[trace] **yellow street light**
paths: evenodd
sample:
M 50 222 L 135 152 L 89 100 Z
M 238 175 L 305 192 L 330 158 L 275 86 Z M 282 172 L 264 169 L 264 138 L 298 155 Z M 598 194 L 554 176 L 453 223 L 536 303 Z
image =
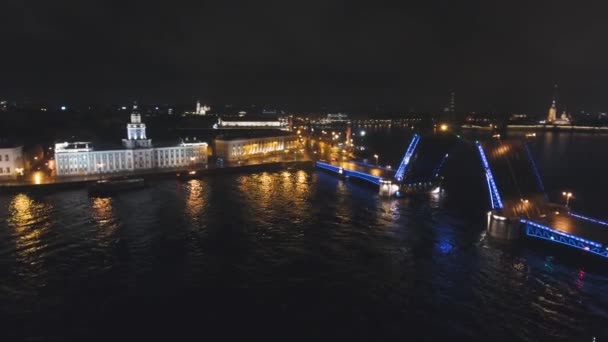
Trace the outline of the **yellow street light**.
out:
M 566 207 L 570 206 L 569 205 L 569 201 L 572 196 L 573 198 L 573 194 L 570 192 L 562 192 L 563 197 L 567 198 L 566 199 Z
M 374 154 L 374 158 L 376 159 L 376 167 L 378 164 L 378 160 L 379 156 L 376 154 Z

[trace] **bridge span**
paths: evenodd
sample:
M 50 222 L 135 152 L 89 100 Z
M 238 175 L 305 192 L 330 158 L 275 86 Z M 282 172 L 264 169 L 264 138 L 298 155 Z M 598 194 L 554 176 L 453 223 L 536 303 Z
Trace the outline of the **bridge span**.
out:
M 487 231 L 490 236 L 498 239 L 513 240 L 525 237 L 543 240 L 567 246 L 596 255 L 608 258 L 608 222 L 572 212 L 568 206 L 550 202 L 538 168 L 526 140 L 504 140 L 499 138 L 481 143 L 475 141 L 474 148 L 478 154 L 488 191 L 488 202 L 490 209 L 487 215 Z M 316 167 L 349 179 L 356 179 L 378 187 L 380 194 L 386 196 L 401 195 L 416 189 L 426 191 L 437 188 L 441 179 L 441 169 L 448 157 L 428 147 L 435 143 L 425 144 L 421 136 L 416 134 L 411 139 L 399 166 L 396 170 L 352 161 L 333 162 L 317 161 Z M 434 152 L 435 156 L 432 163 L 433 167 L 422 167 L 418 159 L 422 153 L 426 157 Z
M 415 134 L 411 139 L 399 166 L 396 170 L 375 165 L 353 161 L 316 161 L 316 167 L 348 179 L 357 179 L 379 187 L 379 194 L 389 196 L 401 196 L 402 194 L 435 189 L 440 185 L 440 171 L 445 162 L 447 155 L 442 155 L 431 170 L 426 169 L 416 170 L 412 167 L 420 149 L 421 135 Z
M 565 245 L 604 257 L 608 257 L 608 222 L 603 221 L 572 212 L 567 206 L 550 202 L 537 166 L 526 141 L 518 140 L 503 140 L 499 138 L 483 143 L 476 142 L 477 148 L 485 174 L 489 202 L 491 210 L 488 214 L 488 232 L 491 236 L 502 239 L 513 240 L 522 236 L 534 238 Z

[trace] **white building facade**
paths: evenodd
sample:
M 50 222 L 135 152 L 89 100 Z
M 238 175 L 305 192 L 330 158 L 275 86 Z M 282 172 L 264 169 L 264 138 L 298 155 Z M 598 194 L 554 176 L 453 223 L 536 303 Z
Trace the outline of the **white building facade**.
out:
M 263 155 L 266 153 L 270 154 L 275 153 L 281 153 L 298 148 L 298 138 L 294 135 L 281 135 L 277 136 L 257 137 L 248 138 L 226 139 L 215 139 L 215 153 L 217 157 L 222 158 L 228 161 L 243 160 L 254 157 Z
M 174 146 L 162 147 L 153 147 L 151 139 L 146 138 L 146 125 L 141 122 L 141 117 L 135 105 L 131 118 L 131 122 L 127 124 L 127 139 L 123 139 L 124 149 L 110 150 L 95 150 L 91 142 L 69 142 L 59 143 L 55 145 L 56 176 L 71 176 L 95 174 L 104 174 L 126 172 L 135 172 L 145 170 L 176 168 L 183 168 L 207 164 L 207 144 L 203 142 L 182 142 Z
M 15 146 L 17 147 L 0 148 L 0 179 L 7 178 L 14 178 L 20 175 L 23 175 L 24 171 L 23 146 Z

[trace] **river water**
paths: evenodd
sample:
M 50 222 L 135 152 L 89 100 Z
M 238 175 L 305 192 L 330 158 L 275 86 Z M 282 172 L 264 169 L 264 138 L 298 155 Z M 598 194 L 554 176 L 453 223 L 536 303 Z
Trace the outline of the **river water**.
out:
M 275 172 L 223 175 L 188 181 L 167 180 L 152 182 L 148 188 L 107 198 L 92 198 L 83 190 L 61 192 L 0 195 L 0 322 L 2 341 L 160 339 L 175 340 L 258 339 L 305 340 L 334 339 L 375 340 L 436 340 L 445 338 L 472 341 L 492 339 L 502 341 L 601 341 L 608 337 L 608 275 L 605 261 L 535 242 L 504 245 L 485 238 L 483 214 L 487 208 L 487 196 L 482 186 L 470 185 L 471 193 L 448 193 L 399 199 L 381 199 L 373 190 L 314 170 L 293 169 Z M 539 136 L 533 146 L 548 189 L 566 185 L 579 198 L 572 204 L 599 216 L 607 210 L 602 194 L 608 189 L 602 182 L 590 187 L 589 181 L 608 172 L 597 160 L 603 151 L 588 146 L 608 146 L 608 136 L 550 134 Z M 369 128 L 369 146 L 405 141 L 397 150 L 405 149 L 408 133 L 394 129 L 392 134 L 376 134 Z M 392 164 L 399 152 L 386 152 Z

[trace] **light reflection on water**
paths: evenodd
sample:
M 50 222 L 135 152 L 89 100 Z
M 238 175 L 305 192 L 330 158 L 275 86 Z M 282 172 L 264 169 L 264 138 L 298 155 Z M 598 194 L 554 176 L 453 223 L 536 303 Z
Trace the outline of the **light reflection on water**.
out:
M 16 246 L 17 258 L 22 264 L 27 265 L 27 268 L 34 267 L 40 262 L 40 254 L 47 246 L 43 239 L 45 233 L 47 233 L 51 226 L 49 219 L 49 214 L 54 208 L 48 203 L 39 202 L 25 194 L 19 194 L 14 196 L 9 206 L 9 217 L 7 221 L 9 229 L 12 229 L 13 240 Z
M 187 192 L 187 196 L 185 208 L 188 218 L 193 222 L 197 222 L 200 220 L 200 216 L 203 211 L 205 207 L 208 194 L 205 188 L 202 180 L 196 179 L 192 179 L 186 184 Z
M 96 197 L 92 199 L 92 216 L 98 227 L 98 242 L 101 247 L 108 247 L 112 245 L 116 232 L 119 227 L 113 212 L 113 199 L 108 197 L 106 198 Z
M 172 327 L 190 319 L 184 307 L 198 310 L 196 317 L 221 317 L 222 309 L 234 324 L 265 326 L 271 322 L 292 332 L 304 322 L 313 330 L 346 329 L 355 337 L 376 335 L 369 322 L 382 322 L 377 328 L 407 337 L 423 332 L 432 337 L 462 336 L 469 340 L 481 340 L 489 336 L 502 336 L 511 340 L 538 340 L 568 336 L 584 336 L 608 321 L 601 295 L 608 290 L 605 275 L 554 261 L 549 269 L 544 258 L 547 252 L 497 245 L 482 239 L 483 221 L 447 214 L 444 207 L 448 193 L 431 194 L 399 199 L 381 199 L 376 190 L 316 171 L 291 170 L 243 175 L 228 175 L 183 181 L 158 181 L 145 190 L 104 198 L 88 198 L 85 191 L 56 193 L 34 197 L 23 194 L 0 197 L 0 218 L 5 218 L 10 235 L 0 235 L 0 268 L 11 274 L 45 274 L 44 282 L 51 290 L 18 292 L 25 288 L 38 286 L 37 280 L 25 284 L 19 276 L 4 279 L 0 293 L 0 304 L 6 301 L 38 303 L 36 307 L 23 305 L 18 319 L 11 315 L 19 307 L 18 303 L 1 312 L 0 318 L 48 323 L 53 312 L 63 312 L 51 322 L 67 327 L 67 317 L 82 316 L 81 327 L 92 337 L 96 321 L 112 322 L 103 328 L 110 329 L 118 322 L 146 321 L 141 333 L 152 335 L 156 326 Z M 23 333 L 9 327 L 8 336 L 41 335 L 41 329 Z M 591 301 L 597 308 L 594 315 L 583 314 Z M 63 337 L 67 330 L 54 330 L 55 336 Z M 134 297 L 155 305 L 143 306 Z M 194 322 L 190 326 L 199 328 L 204 323 Z M 13 254 L 7 244 L 17 245 Z

